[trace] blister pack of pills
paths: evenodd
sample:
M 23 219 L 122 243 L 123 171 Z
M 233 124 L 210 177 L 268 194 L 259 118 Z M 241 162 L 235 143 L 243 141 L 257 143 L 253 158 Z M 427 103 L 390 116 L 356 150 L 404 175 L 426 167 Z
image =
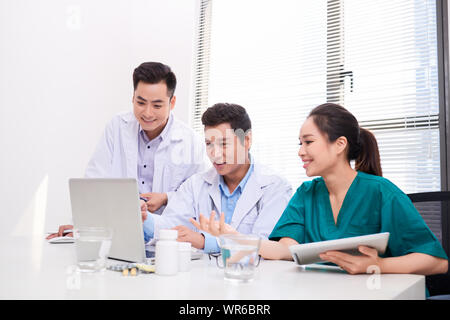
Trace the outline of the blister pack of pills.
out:
M 107 269 L 113 271 L 122 272 L 123 277 L 124 276 L 135 276 L 139 274 L 140 273 L 154 273 L 155 271 L 155 266 L 153 265 L 149 265 L 137 263 L 128 263 L 126 264 L 119 264 L 108 266 Z

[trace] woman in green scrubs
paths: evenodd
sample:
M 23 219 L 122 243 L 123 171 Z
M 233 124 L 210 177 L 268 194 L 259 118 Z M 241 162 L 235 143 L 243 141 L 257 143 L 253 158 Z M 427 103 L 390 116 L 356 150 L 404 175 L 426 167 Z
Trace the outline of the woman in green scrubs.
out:
M 427 226 L 407 196 L 390 181 L 382 177 L 378 147 L 375 137 L 367 130 L 360 128 L 355 117 L 343 107 L 328 102 L 313 109 L 301 129 L 299 138 L 300 142 L 299 156 L 308 176 L 320 176 L 311 181 L 305 182 L 299 187 L 267 240 L 261 242 L 260 255 L 267 259 L 292 259 L 288 247 L 295 244 L 322 241 L 389 231 L 390 235 L 387 251 L 381 258 L 375 249 L 363 246 L 358 247 L 361 255 L 356 256 L 337 251 L 331 251 L 321 254 L 321 259 L 338 265 L 351 274 L 366 273 L 369 267 L 377 266 L 381 273 L 411 273 L 428 275 L 448 272 L 448 258 L 439 242 Z M 218 221 L 214 220 L 214 211 L 208 219 L 202 216 L 199 223 L 191 221 L 196 227 L 215 235 L 236 232 L 224 223 L 223 213 Z M 350 160 L 355 160 L 355 170 L 350 165 Z

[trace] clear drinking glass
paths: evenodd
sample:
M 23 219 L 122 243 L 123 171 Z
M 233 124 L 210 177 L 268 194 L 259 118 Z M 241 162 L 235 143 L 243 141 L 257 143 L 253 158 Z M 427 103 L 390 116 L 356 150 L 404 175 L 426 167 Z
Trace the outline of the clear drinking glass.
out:
M 77 260 L 77 270 L 81 272 L 93 272 L 104 271 L 106 268 L 106 262 L 110 250 L 112 239 L 112 229 L 104 227 L 82 227 L 74 229 L 74 235 Z
M 227 234 L 219 236 L 219 244 L 221 248 L 221 254 L 224 270 L 225 279 L 244 282 L 253 280 L 255 274 L 255 270 L 259 263 L 260 258 L 258 254 L 261 238 L 255 235 L 233 234 Z

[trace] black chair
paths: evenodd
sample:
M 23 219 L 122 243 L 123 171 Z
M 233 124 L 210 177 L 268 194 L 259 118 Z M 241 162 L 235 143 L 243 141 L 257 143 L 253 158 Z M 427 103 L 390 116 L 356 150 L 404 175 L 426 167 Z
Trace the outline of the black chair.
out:
M 441 243 L 448 257 L 450 257 L 449 250 L 450 240 L 449 231 L 450 216 L 449 212 L 450 206 L 450 192 L 443 191 L 439 192 L 432 192 L 408 194 L 408 196 L 430 229 L 435 235 Z M 450 299 L 450 273 L 449 271 L 445 274 L 426 276 L 426 285 L 430 295 L 430 300 L 443 298 Z

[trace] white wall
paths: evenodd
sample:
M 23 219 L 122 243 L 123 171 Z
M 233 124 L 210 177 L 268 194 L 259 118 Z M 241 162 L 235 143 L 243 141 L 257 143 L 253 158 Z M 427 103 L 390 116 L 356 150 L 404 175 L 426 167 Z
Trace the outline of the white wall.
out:
M 161 61 L 171 66 L 178 78 L 176 116 L 188 123 L 189 115 L 193 54 L 198 0 L 135 0 L 131 1 L 85 0 L 41 0 L 0 0 L 0 181 L 1 215 L 0 232 L 8 234 L 41 233 L 60 224 L 70 222 L 70 206 L 67 181 L 69 177 L 80 177 L 106 123 L 114 114 L 123 110 L 131 110 L 132 84 L 132 70 L 143 61 Z

